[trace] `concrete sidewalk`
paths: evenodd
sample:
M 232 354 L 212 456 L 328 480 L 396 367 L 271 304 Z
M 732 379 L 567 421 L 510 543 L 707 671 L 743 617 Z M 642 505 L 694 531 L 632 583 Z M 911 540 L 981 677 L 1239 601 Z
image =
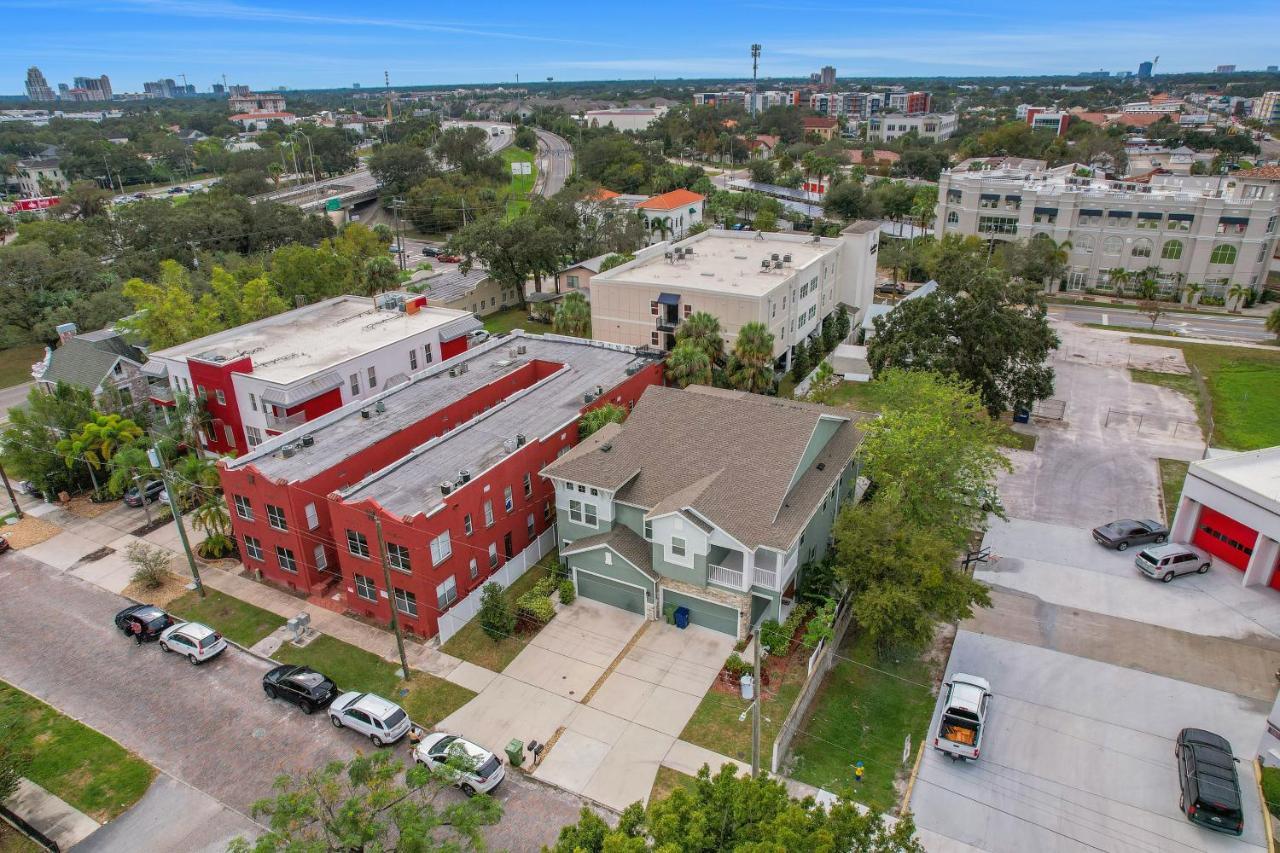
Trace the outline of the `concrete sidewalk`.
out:
M 29 779 L 21 778 L 14 794 L 4 801 L 4 806 L 63 850 L 67 850 L 99 829 L 101 824 Z

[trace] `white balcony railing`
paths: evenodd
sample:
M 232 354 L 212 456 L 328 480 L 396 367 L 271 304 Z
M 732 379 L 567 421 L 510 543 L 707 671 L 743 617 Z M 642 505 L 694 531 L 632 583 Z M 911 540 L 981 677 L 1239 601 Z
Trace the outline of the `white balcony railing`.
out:
M 708 576 L 710 581 L 737 589 L 743 588 L 744 572 L 740 569 L 733 569 L 713 564 L 708 564 Z
M 777 589 L 778 576 L 776 570 L 765 569 L 758 567 L 753 567 L 753 584 L 771 589 Z
M 306 423 L 307 419 L 305 413 L 297 413 L 290 415 L 276 415 L 268 411 L 265 415 L 266 424 L 268 429 L 283 432 L 291 430 Z

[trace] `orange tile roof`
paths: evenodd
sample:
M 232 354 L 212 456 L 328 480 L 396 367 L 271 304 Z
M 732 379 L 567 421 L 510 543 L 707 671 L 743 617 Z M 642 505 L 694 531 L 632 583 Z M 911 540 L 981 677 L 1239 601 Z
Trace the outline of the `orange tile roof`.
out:
M 637 204 L 636 209 L 669 210 L 682 206 L 699 203 L 705 200 L 704 196 L 685 189 L 678 189 L 655 196 Z
M 1122 114 L 1114 123 L 1128 126 L 1137 127 L 1149 127 L 1162 119 L 1167 117 L 1167 114 L 1161 113 L 1148 113 L 1144 114 Z M 1170 118 L 1176 122 L 1176 115 Z
M 595 192 L 589 195 L 587 198 L 592 201 L 606 201 L 620 196 L 617 192 L 601 187 Z
M 838 122 L 836 118 L 817 116 L 812 116 L 803 118 L 803 126 L 806 128 L 833 128 L 838 126 Z
M 1237 171 L 1230 176 L 1237 178 L 1258 178 L 1268 180 L 1280 180 L 1280 166 L 1272 165 Z

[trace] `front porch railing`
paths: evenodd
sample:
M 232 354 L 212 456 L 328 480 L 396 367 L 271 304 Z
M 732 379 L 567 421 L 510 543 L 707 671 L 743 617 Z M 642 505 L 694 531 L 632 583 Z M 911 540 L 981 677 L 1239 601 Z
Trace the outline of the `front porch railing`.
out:
M 710 581 L 737 589 L 741 589 L 743 585 L 744 574 L 742 570 L 730 568 L 713 564 L 708 564 L 708 576 Z

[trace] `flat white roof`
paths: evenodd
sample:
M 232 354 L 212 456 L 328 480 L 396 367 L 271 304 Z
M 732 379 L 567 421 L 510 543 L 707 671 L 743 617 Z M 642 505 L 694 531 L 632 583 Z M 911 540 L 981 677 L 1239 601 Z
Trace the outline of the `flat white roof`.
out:
M 1280 446 L 1270 448 L 1220 455 L 1191 463 L 1190 474 L 1215 485 L 1276 514 L 1280 514 Z
M 838 249 L 841 240 L 824 237 L 819 243 L 809 236 L 770 234 L 762 232 L 711 230 L 673 244 L 673 248 L 693 247 L 693 256 L 669 261 L 662 252 L 656 252 L 592 277 L 592 285 L 615 282 L 671 288 L 675 290 L 698 290 L 751 297 L 763 296 L 791 277 L 797 269 Z M 791 256 L 791 262 L 780 269 L 772 269 L 772 254 Z M 764 260 L 770 260 L 771 268 L 766 271 L 760 266 Z
M 287 384 L 422 332 L 473 318 L 469 312 L 433 307 L 423 308 L 413 315 L 394 308 L 376 308 L 373 298 L 347 295 L 330 299 L 152 353 L 153 358 L 179 360 L 197 358 L 207 361 L 228 361 L 247 355 L 253 360 L 253 376 L 274 383 Z

